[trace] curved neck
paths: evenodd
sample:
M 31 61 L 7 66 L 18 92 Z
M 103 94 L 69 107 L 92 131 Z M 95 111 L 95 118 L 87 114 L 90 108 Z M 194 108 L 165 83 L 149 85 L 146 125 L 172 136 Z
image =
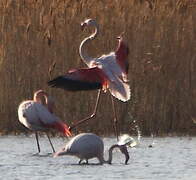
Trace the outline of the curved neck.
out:
M 34 94 L 33 99 L 34 101 L 43 105 L 46 105 L 47 107 L 48 103 L 48 97 L 46 93 L 44 91 L 40 90 L 38 92 L 37 90 Z
M 106 162 L 106 163 L 111 164 L 112 163 L 112 159 L 113 153 L 112 155 L 114 148 L 119 148 L 119 145 L 115 144 L 114 146 L 113 144 L 110 148 L 108 154 L 109 152 L 109 156 L 107 161 Z
M 121 145 L 121 146 L 117 144 L 113 145 L 110 147 L 108 154 L 109 152 L 109 156 L 107 161 L 103 161 L 106 163 L 111 164 L 112 162 L 112 157 L 113 149 L 115 148 L 119 148 L 122 154 L 123 153 L 125 156 L 125 163 L 126 165 L 129 159 L 129 153 L 128 153 L 126 145 Z
M 85 63 L 86 63 L 89 67 L 91 62 L 93 59 L 95 59 L 89 56 L 88 55 L 86 52 L 86 50 L 84 46 L 86 44 L 91 40 L 95 39 L 99 32 L 99 29 L 97 24 L 94 24 L 95 30 L 93 34 L 92 34 L 88 37 L 84 39 L 81 43 L 79 48 L 79 52 L 80 56 L 84 62 Z

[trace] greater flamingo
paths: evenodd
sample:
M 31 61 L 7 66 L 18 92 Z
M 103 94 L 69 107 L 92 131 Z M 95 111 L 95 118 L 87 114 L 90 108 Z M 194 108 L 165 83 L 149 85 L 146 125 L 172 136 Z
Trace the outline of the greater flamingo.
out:
M 36 140 L 39 154 L 40 152 L 40 147 L 38 137 L 38 131 L 45 131 L 49 141 L 52 148 L 53 152 L 55 152 L 54 148 L 49 137 L 47 133 L 48 128 L 53 128 L 61 132 L 65 135 L 67 136 L 71 136 L 71 134 L 69 130 L 67 125 L 63 122 L 56 116 L 53 113 L 53 105 L 52 101 L 48 97 L 47 93 L 42 90 L 37 90 L 34 94 L 33 100 L 27 100 L 23 102 L 19 105 L 18 112 L 18 116 L 20 123 L 21 123 L 26 127 L 35 132 Z
M 80 165 L 83 160 L 86 160 L 86 164 L 88 164 L 88 160 L 93 158 L 97 158 L 98 159 L 100 164 L 107 163 L 111 164 L 112 162 L 112 152 L 114 148 L 119 148 L 121 152 L 125 155 L 125 164 L 127 164 L 129 159 L 129 154 L 127 150 L 126 144 L 122 144 L 120 145 L 116 144 L 111 146 L 109 150 L 109 157 L 107 161 L 105 160 L 104 159 L 104 144 L 101 138 L 98 136 L 92 133 L 81 133 L 71 139 L 64 147 L 54 154 L 54 158 L 55 157 L 63 155 L 70 155 L 78 157 L 80 159 L 79 163 Z
M 128 80 L 127 76 L 128 72 L 128 58 L 127 60 L 129 50 L 127 45 L 124 42 L 122 37 L 118 37 L 118 46 L 115 52 L 111 52 L 111 53 L 107 55 L 103 55 L 98 58 L 93 58 L 88 56 L 83 46 L 95 38 L 99 31 L 98 25 L 95 20 L 88 19 L 81 24 L 82 28 L 89 26 L 95 27 L 95 32 L 91 35 L 83 40 L 79 48 L 79 52 L 81 57 L 84 62 L 89 68 L 74 69 L 69 71 L 65 75 L 59 76 L 52 80 L 48 82 L 48 85 L 52 87 L 61 88 L 65 90 L 71 91 L 90 90 L 99 89 L 96 102 L 93 113 L 89 116 L 79 121 L 71 126 L 70 130 L 74 128 L 78 125 L 94 117 L 95 117 L 101 91 L 102 89 L 105 93 L 108 88 L 111 94 L 112 105 L 114 117 L 114 129 L 118 140 L 118 133 L 117 120 L 114 102 L 112 96 L 124 102 L 130 100 L 130 88 L 128 84 L 127 85 Z

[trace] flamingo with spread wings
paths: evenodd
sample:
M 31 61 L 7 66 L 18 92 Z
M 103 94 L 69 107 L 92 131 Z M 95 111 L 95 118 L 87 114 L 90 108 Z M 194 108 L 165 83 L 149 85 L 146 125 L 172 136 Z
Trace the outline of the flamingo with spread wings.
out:
M 99 101 L 101 90 L 105 91 L 109 90 L 111 94 L 112 104 L 114 115 L 114 125 L 115 131 L 118 140 L 118 132 L 117 121 L 114 103 L 112 96 L 124 102 L 128 101 L 131 95 L 127 77 L 128 73 L 128 55 L 129 51 L 128 47 L 123 40 L 121 36 L 117 38 L 118 40 L 118 46 L 115 52 L 112 52 L 107 55 L 103 55 L 97 58 L 93 58 L 88 56 L 84 47 L 85 44 L 87 44 L 96 37 L 99 32 L 99 27 L 95 20 L 91 19 L 87 19 L 81 24 L 82 30 L 87 26 L 95 27 L 95 32 L 91 35 L 83 40 L 79 48 L 79 52 L 81 57 L 83 61 L 89 68 L 74 69 L 69 71 L 65 75 L 59 76 L 54 79 L 49 81 L 48 85 L 52 87 L 61 88 L 65 90 L 71 91 L 92 90 L 99 89 L 95 106 L 93 113 L 89 116 L 79 121 L 71 126 L 70 129 L 74 128 L 78 125 L 92 118 L 96 115 L 97 108 Z
M 47 93 L 42 90 L 37 90 L 34 94 L 33 100 L 27 100 L 23 102 L 19 105 L 18 112 L 19 121 L 26 127 L 31 130 L 35 132 L 38 150 L 39 154 L 40 152 L 40 147 L 38 137 L 38 131 L 42 131 L 46 132 L 46 134 L 49 140 L 51 146 L 53 150 L 53 152 L 55 152 L 54 148 L 48 135 L 46 131 L 51 128 L 55 129 L 61 132 L 65 135 L 67 136 L 71 136 L 71 134 L 69 130 L 67 125 L 63 122 L 56 116 L 54 115 L 53 110 L 53 104 L 51 100 L 48 96 Z

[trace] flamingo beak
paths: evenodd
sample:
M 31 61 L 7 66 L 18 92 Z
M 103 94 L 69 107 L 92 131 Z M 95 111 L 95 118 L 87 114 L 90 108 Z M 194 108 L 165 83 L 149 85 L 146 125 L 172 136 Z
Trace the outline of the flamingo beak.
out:
M 116 39 L 120 41 L 121 39 L 122 41 L 122 36 L 121 35 L 116 38 Z
M 81 30 L 83 31 L 87 24 L 84 22 L 82 23 L 81 24 Z

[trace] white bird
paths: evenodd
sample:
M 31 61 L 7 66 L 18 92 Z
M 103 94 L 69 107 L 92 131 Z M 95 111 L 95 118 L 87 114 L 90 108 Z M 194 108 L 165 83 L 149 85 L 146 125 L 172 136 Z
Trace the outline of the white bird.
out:
M 79 121 L 69 128 L 71 129 L 84 122 L 91 118 L 95 117 L 101 91 L 102 89 L 105 93 L 108 89 L 112 96 L 124 102 L 129 101 L 131 93 L 129 85 L 127 84 L 128 80 L 127 76 L 128 72 L 128 59 L 127 59 L 129 51 L 128 46 L 124 42 L 122 37 L 118 37 L 118 42 L 119 40 L 118 46 L 115 52 L 112 52 L 107 55 L 103 55 L 98 58 L 93 58 L 88 56 L 85 50 L 84 45 L 94 39 L 97 35 L 99 31 L 98 25 L 94 19 L 88 19 L 81 24 L 82 29 L 87 26 L 91 26 L 95 28 L 95 32 L 91 35 L 83 40 L 79 48 L 79 52 L 81 57 L 83 61 L 89 68 L 76 69 L 68 71 L 65 75 L 59 76 L 52 80 L 48 82 L 48 85 L 52 87 L 61 88 L 69 91 L 73 91 L 90 90 L 99 89 L 96 104 L 93 113 L 89 116 Z M 112 104 L 114 116 L 114 125 L 116 133 L 118 140 L 118 133 L 117 120 L 113 98 L 112 98 Z
M 33 100 L 27 100 L 23 102 L 19 105 L 18 112 L 18 116 L 20 123 L 21 123 L 26 127 L 31 130 L 35 132 L 38 150 L 39 154 L 40 153 L 40 149 L 38 137 L 38 131 L 42 131 L 46 132 L 48 129 L 52 128 L 57 130 L 61 132 L 65 135 L 67 136 L 71 136 L 71 134 L 69 130 L 67 125 L 63 122 L 56 116 L 53 113 L 53 104 L 50 98 L 49 99 L 47 93 L 42 90 L 37 90 L 34 94 Z M 46 134 L 49 140 L 51 146 L 53 150 L 53 152 L 55 152 L 54 148 L 49 137 L 47 133 Z
M 126 144 L 119 145 L 117 144 L 111 146 L 109 150 L 109 158 L 106 162 L 106 160 L 104 160 L 104 144 L 101 138 L 98 136 L 92 133 L 81 133 L 74 137 L 60 150 L 54 154 L 54 158 L 55 157 L 63 155 L 70 155 L 78 157 L 80 159 L 79 163 L 80 165 L 83 160 L 86 160 L 86 164 L 88 164 L 88 160 L 93 158 L 97 158 L 98 159 L 100 164 L 107 163 L 111 164 L 112 162 L 112 152 L 114 148 L 119 148 L 121 152 L 125 155 L 125 164 L 127 164 L 129 159 L 129 154 L 127 150 Z

